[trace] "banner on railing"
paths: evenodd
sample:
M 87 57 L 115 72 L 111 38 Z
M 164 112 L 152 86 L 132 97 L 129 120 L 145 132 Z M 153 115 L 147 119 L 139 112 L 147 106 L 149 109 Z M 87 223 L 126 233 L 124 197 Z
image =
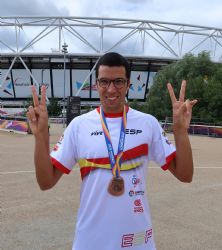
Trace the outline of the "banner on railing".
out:
M 28 133 L 29 126 L 28 128 L 28 122 L 26 121 L 9 120 L 0 119 L 0 130 L 12 131 L 12 132 L 14 131 L 15 132 Z
M 194 124 L 196 125 L 190 125 L 189 130 L 188 128 L 188 132 L 189 134 L 198 135 L 206 135 L 212 137 L 222 138 L 222 127 L 220 126 L 216 126 L 202 125 L 198 125 Z M 172 132 L 173 130 L 172 123 L 162 123 L 162 125 L 163 129 L 167 132 Z

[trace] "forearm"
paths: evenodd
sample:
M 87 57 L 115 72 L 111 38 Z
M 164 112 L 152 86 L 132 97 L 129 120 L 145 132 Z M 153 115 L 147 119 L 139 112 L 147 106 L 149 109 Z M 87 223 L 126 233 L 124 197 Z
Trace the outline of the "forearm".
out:
M 48 131 L 47 133 L 36 136 L 35 137 L 35 146 L 34 159 L 35 165 L 37 182 L 42 190 L 50 188 L 53 184 L 54 169 L 52 165 L 50 160 L 49 149 L 49 138 Z
M 191 147 L 189 137 L 187 131 L 178 131 L 174 130 L 174 135 L 176 147 L 176 151 L 175 168 L 175 176 L 180 180 L 184 182 L 190 182 L 192 181 L 193 173 L 193 160 Z

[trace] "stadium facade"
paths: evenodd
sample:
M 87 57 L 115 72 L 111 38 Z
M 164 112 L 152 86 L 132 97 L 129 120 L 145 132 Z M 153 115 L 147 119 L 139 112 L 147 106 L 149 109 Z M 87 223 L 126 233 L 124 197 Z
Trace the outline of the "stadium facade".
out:
M 8 101 L 23 100 L 31 96 L 30 86 L 35 84 L 37 88 L 43 84 L 47 87 L 47 98 L 56 97 L 61 98 L 69 96 L 74 96 L 79 95 L 84 101 L 98 100 L 98 95 L 95 84 L 95 65 L 98 59 L 98 55 L 87 55 L 67 54 L 65 60 L 65 71 L 64 68 L 64 59 L 62 55 L 56 55 L 52 54 L 44 55 L 40 54 L 36 55 L 23 55 L 22 62 L 18 57 L 15 61 L 13 67 L 8 74 L 4 83 L 0 96 L 2 101 Z M 128 95 L 128 99 L 135 99 L 144 100 L 149 88 L 153 84 L 153 79 L 156 73 L 162 66 L 172 62 L 170 59 L 148 58 L 128 57 L 131 69 L 131 83 Z M 7 73 L 14 58 L 15 57 L 7 55 L 1 57 L 1 78 L 3 79 Z M 65 84 L 64 81 L 64 73 L 65 75 Z
M 69 96 L 80 96 L 83 101 L 98 101 L 98 95 L 95 89 L 95 65 L 101 55 L 109 51 L 121 52 L 129 61 L 131 68 L 131 84 L 127 99 L 137 99 L 141 101 L 145 99 L 157 71 L 163 66 L 181 58 L 184 54 L 189 53 L 197 54 L 202 51 L 208 51 L 214 61 L 218 61 L 222 52 L 222 29 L 184 24 L 154 21 L 107 18 L 69 17 L 25 17 L 0 17 L 0 44 L 1 54 L 0 61 L 0 100 L 3 104 L 7 102 L 23 101 L 31 96 L 30 85 L 35 85 L 38 89 L 43 84 L 47 86 L 47 98 L 56 97 L 63 99 Z

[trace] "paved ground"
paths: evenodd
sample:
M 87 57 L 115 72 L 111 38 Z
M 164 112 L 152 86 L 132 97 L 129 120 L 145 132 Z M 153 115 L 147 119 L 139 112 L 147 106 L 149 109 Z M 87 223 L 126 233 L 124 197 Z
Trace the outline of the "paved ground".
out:
M 78 170 L 74 170 L 70 175 L 63 177 L 54 189 L 44 192 L 39 190 L 35 178 L 33 159 L 33 137 L 29 135 L 22 135 L 5 132 L 0 132 L 0 231 L 0 250 L 67 250 L 71 248 L 77 211 L 79 202 L 79 188 L 81 183 Z M 157 168 L 153 165 L 149 172 L 148 183 L 148 188 L 150 192 L 150 202 L 152 214 L 154 231 L 158 250 L 222 250 L 222 143 L 222 139 L 196 136 L 190 136 L 194 155 L 195 168 L 194 181 L 190 184 L 184 184 L 179 182 L 168 173 Z M 55 144 L 63 130 L 61 125 L 53 125 L 51 129 L 51 146 Z

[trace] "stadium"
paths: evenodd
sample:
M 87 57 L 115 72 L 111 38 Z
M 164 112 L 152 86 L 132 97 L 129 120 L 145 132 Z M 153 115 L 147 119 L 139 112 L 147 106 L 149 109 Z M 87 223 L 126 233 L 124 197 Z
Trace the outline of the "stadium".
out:
M 66 113 L 65 109 L 69 107 L 67 101 L 72 100 L 81 107 L 88 106 L 94 107 L 98 105 L 98 94 L 95 87 L 95 66 L 100 56 L 104 53 L 110 51 L 120 52 L 128 59 L 131 69 L 131 84 L 127 96 L 128 100 L 144 101 L 152 84 L 156 73 L 163 66 L 179 60 L 187 53 L 197 54 L 203 51 L 208 51 L 213 61 L 219 61 L 222 50 L 222 40 L 221 29 L 216 28 L 176 23 L 159 22 L 143 20 L 104 18 L 72 17 L 0 17 L 0 30 L 14 37 L 14 41 L 8 41 L 6 36 L 0 39 L 1 53 L 0 84 L 0 108 L 1 116 L 21 114 L 24 110 L 24 102 L 31 97 L 30 85 L 35 85 L 38 90 L 42 84 L 47 87 L 47 99 L 58 97 L 63 108 L 63 119 Z M 209 135 L 215 134 L 221 136 L 221 127 L 216 129 L 200 127 L 190 129 Z M 72 114 L 69 120 L 77 114 Z

